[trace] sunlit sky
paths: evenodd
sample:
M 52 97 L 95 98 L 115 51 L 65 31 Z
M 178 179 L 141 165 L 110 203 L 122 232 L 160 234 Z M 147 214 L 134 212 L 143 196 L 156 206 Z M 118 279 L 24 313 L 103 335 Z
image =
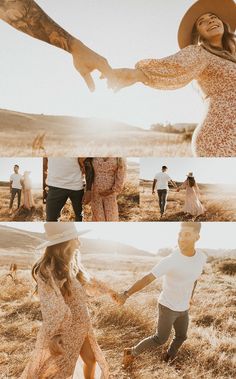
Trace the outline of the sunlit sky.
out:
M 161 171 L 161 167 L 165 164 L 168 168 L 167 172 L 172 179 L 178 181 L 184 181 L 188 172 L 193 172 L 195 178 L 199 183 L 216 184 L 232 184 L 236 186 L 235 158 L 164 158 L 142 158 L 140 161 L 140 179 L 153 180 L 156 173 Z
M 9 181 L 10 175 L 14 173 L 13 169 L 15 164 L 19 164 L 19 172 L 22 176 L 23 175 L 25 171 L 30 171 L 30 178 L 32 182 L 32 186 L 35 188 L 42 188 L 42 179 L 43 173 L 42 162 L 42 158 L 20 158 L 16 157 L 18 158 L 0 158 L 0 181 Z
M 202 118 L 204 109 L 202 100 L 195 85 L 191 84 L 184 88 L 176 91 L 158 91 L 139 84 L 124 90 L 116 94 L 106 88 L 106 81 L 100 81 L 98 73 L 94 73 L 97 83 L 97 91 L 91 94 L 78 73 L 74 70 L 70 55 L 61 50 L 34 39 L 14 29 L 0 20 L 1 49 L 0 70 L 1 93 L 0 98 L 0 108 L 15 110 L 23 112 L 94 117 L 116 120 L 147 128 L 152 124 L 158 122 L 199 122 Z M 177 35 L 178 26 L 184 13 L 194 1 L 190 0 L 147 0 L 128 0 L 124 1 L 114 0 L 72 0 L 68 1 L 64 0 L 37 0 L 38 4 L 56 21 L 73 35 L 78 37 L 88 46 L 107 58 L 112 67 L 133 67 L 138 60 L 146 58 L 161 58 L 178 52 Z
M 108 240 L 118 241 L 153 253 L 157 252 L 159 248 L 175 246 L 177 242 L 177 235 L 181 224 L 176 222 L 166 223 L 104 223 L 76 223 L 78 231 L 91 230 L 83 237 L 96 239 L 96 238 Z M 202 223 L 201 238 L 196 246 L 203 248 L 216 249 L 235 249 L 236 245 L 236 236 L 235 238 L 236 223 L 218 222 L 219 223 L 210 222 L 206 223 Z M 44 232 L 43 223 L 15 222 L 8 223 L 2 223 L 0 224 L 22 229 L 26 231 L 28 230 L 36 232 Z

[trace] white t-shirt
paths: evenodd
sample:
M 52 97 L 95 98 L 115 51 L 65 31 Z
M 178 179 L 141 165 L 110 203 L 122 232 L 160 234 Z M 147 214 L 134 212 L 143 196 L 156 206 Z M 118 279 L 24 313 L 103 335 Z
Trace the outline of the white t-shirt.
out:
M 168 190 L 168 182 L 172 180 L 171 179 L 169 175 L 165 172 L 159 172 L 161 173 L 157 173 L 154 178 L 155 179 L 157 180 L 157 190 L 161 190 L 165 189 Z
M 154 276 L 159 277 L 163 276 L 162 291 L 159 297 L 159 303 L 175 311 L 184 311 L 188 309 L 191 298 L 194 283 L 200 276 L 203 270 L 203 267 L 208 257 L 203 253 L 197 250 L 194 256 L 188 257 L 182 254 L 178 248 L 168 256 L 162 259 L 151 271 Z
M 79 163 L 77 158 L 75 157 L 70 158 L 66 157 L 49 157 L 48 160 L 48 174 L 46 182 L 48 186 L 51 186 L 65 189 L 74 190 L 79 190 L 83 189 L 83 178 Z
M 18 189 L 22 189 L 21 181 L 23 180 L 23 176 L 19 174 L 14 173 L 14 175 L 13 173 L 10 177 L 10 181 L 12 181 L 12 188 Z

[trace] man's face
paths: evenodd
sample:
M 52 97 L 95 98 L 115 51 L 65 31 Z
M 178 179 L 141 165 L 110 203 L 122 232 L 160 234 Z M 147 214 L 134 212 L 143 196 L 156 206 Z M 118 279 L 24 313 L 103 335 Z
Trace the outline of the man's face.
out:
M 187 246 L 192 245 L 199 239 L 199 232 L 190 227 L 186 226 L 182 226 L 180 231 L 179 234 L 178 239 L 178 243 L 180 248 L 186 248 Z
M 14 166 L 14 171 L 17 175 L 18 174 L 19 168 L 20 167 Z

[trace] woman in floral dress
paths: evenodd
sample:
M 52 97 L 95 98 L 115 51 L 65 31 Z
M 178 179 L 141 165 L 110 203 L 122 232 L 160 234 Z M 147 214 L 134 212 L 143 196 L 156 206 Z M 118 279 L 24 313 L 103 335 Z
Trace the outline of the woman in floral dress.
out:
M 23 177 L 23 188 L 24 202 L 23 207 L 29 210 L 35 205 L 32 193 L 32 185 L 30 177 L 30 173 L 29 171 L 25 171 Z
M 125 161 L 121 158 L 117 158 L 113 157 L 103 158 L 99 157 L 92 159 L 92 164 L 94 172 L 94 176 L 93 180 L 91 198 L 92 221 L 119 221 L 119 217 L 117 200 L 117 196 L 121 191 L 123 187 L 125 178 L 126 170 L 126 166 Z
M 197 217 L 205 212 L 204 208 L 199 198 L 200 194 L 199 188 L 193 176 L 193 173 L 189 173 L 186 180 L 185 181 L 180 187 L 178 187 L 177 191 L 184 189 L 186 190 L 185 202 L 183 210 L 184 213 L 187 213 L 193 216 Z
M 48 241 L 46 245 L 47 247 L 42 257 L 33 267 L 32 274 L 37 283 L 37 291 L 39 295 L 43 322 L 38 334 L 35 349 L 28 364 L 20 378 L 25 379 L 71 379 L 73 375 L 77 361 L 80 355 L 84 363 L 84 379 L 94 379 L 96 363 L 100 366 L 102 374 L 101 379 L 109 379 L 109 372 L 107 363 L 95 337 L 86 304 L 87 300 L 86 290 L 92 290 L 96 293 L 114 296 L 115 292 L 108 288 L 105 284 L 94 279 L 88 279 L 80 264 L 76 260 L 76 251 L 78 247 L 78 233 L 73 223 L 50 223 L 44 224 Z
M 110 80 L 110 86 L 116 90 L 140 82 L 153 88 L 170 90 L 184 87 L 193 80 L 197 80 L 207 104 L 207 114 L 202 124 L 197 127 L 193 135 L 192 144 L 193 155 L 200 157 L 232 157 L 236 155 L 236 45 L 234 32 L 236 27 L 236 3 L 232 0 L 199 0 L 187 11 L 181 22 L 178 35 L 179 43 L 181 50 L 177 53 L 164 59 L 149 59 L 138 62 L 135 69 L 118 69 L 113 71 L 117 79 Z

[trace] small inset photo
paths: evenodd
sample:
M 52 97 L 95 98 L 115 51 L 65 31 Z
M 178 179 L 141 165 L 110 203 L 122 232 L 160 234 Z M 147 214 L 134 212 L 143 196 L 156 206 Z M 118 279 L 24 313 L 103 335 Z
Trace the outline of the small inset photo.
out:
M 141 221 L 236 221 L 236 188 L 235 163 L 234 158 L 140 158 L 140 203 Z
M 86 221 L 110 221 L 114 222 L 121 221 L 139 221 L 139 158 L 107 157 L 85 157 L 81 158 L 77 157 L 49 157 L 44 159 L 44 176 L 43 174 L 44 188 L 45 218 L 48 221 Z
M 43 177 L 42 173 L 43 169 L 43 165 L 42 158 L 0 158 L 0 221 L 43 221 Z

